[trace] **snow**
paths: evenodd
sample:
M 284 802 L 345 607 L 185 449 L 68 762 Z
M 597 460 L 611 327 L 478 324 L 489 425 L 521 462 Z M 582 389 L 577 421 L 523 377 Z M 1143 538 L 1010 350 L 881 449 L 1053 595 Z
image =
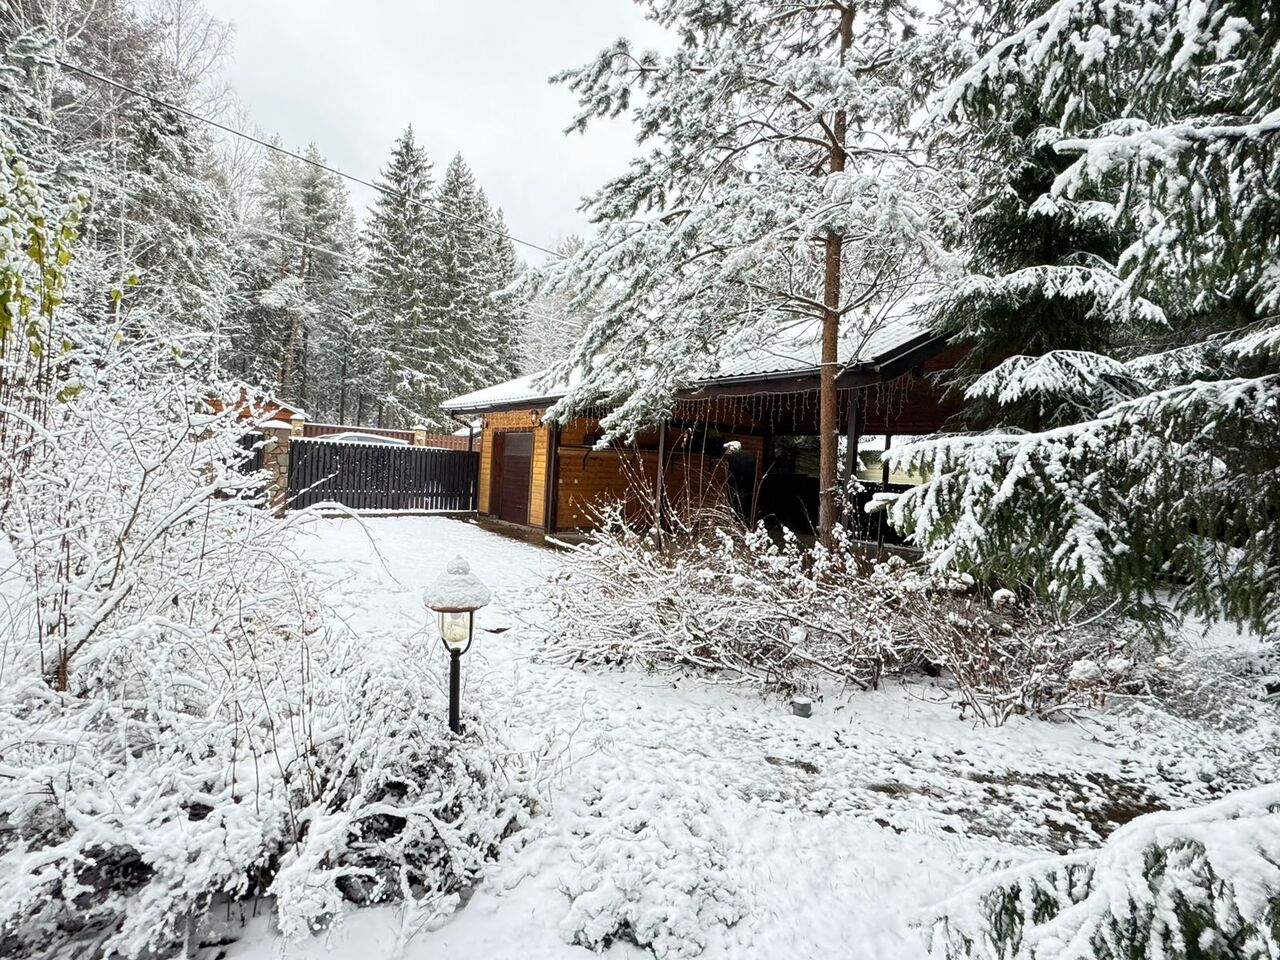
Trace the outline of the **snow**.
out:
M 864 956 L 926 956 L 925 932 L 911 924 L 987 868 L 1097 843 L 1135 808 L 1183 808 L 1214 796 L 1196 773 L 1196 753 L 1108 720 L 1061 724 L 1015 719 L 1002 728 L 974 727 L 929 685 L 894 686 L 856 695 L 825 688 L 808 720 L 790 715 L 790 705 L 743 689 L 628 671 L 584 672 L 533 658 L 534 634 L 551 628 L 539 587 L 562 555 L 484 530 L 473 522 L 433 517 L 317 520 L 306 550 L 340 616 L 361 634 L 424 636 L 433 626 L 418 596 L 460 553 L 493 592 L 493 604 L 477 614 L 475 645 L 464 661 L 463 717 L 503 727 L 520 749 L 510 761 L 536 769 L 543 797 L 538 817 L 508 843 L 486 879 L 456 914 L 407 942 L 406 960 L 508 956 L 547 960 L 589 957 L 623 921 L 652 941 L 654 953 L 615 943 L 607 955 L 617 957 L 837 956 L 856 943 Z M 287 945 L 262 913 L 228 930 L 227 960 L 273 960 L 278 957 L 342 960 L 389 955 L 400 945 L 400 911 L 386 907 L 351 909 L 335 930 Z M 443 684 L 445 656 L 437 643 L 424 643 L 424 655 L 437 657 Z
M 472 574 L 468 562 L 459 555 L 448 563 L 445 571 L 423 592 L 423 604 L 435 610 L 456 611 L 485 607 L 491 600 L 491 590 Z

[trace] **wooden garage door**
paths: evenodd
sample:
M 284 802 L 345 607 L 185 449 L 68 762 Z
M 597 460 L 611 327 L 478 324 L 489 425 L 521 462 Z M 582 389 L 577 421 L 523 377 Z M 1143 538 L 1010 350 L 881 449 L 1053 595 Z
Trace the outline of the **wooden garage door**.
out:
M 532 433 L 526 431 L 498 433 L 499 440 L 496 451 L 499 467 L 495 512 L 499 519 L 520 524 L 528 524 L 532 450 Z

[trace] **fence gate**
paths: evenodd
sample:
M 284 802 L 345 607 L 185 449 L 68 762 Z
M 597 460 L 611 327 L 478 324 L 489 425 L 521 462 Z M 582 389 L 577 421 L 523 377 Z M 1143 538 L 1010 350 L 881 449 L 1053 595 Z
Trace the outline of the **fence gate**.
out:
M 363 510 L 468 511 L 475 509 L 479 454 L 473 452 L 406 446 L 296 438 L 290 440 L 289 498 L 292 509 L 328 502 Z

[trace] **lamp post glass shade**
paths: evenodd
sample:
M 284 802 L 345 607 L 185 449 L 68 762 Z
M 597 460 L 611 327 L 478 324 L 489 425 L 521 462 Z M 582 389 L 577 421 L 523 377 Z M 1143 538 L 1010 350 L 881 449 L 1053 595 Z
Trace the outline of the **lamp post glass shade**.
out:
M 470 611 L 447 611 L 438 613 L 440 634 L 445 646 L 451 650 L 459 650 L 464 652 L 469 647 L 473 632 L 474 613 Z

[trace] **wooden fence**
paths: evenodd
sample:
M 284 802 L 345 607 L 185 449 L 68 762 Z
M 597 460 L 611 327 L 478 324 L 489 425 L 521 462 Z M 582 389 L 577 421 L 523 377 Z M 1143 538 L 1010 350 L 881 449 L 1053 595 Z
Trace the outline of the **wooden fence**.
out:
M 241 463 L 241 471 L 248 473 L 256 473 L 263 469 L 264 464 L 263 445 L 266 439 L 263 433 L 255 431 L 249 431 L 242 434 L 239 439 L 239 445 L 244 452 L 245 458 Z
M 291 508 L 301 508 L 332 501 L 356 510 L 465 511 L 475 510 L 479 455 L 473 452 L 293 437 L 290 444 L 289 499 Z

